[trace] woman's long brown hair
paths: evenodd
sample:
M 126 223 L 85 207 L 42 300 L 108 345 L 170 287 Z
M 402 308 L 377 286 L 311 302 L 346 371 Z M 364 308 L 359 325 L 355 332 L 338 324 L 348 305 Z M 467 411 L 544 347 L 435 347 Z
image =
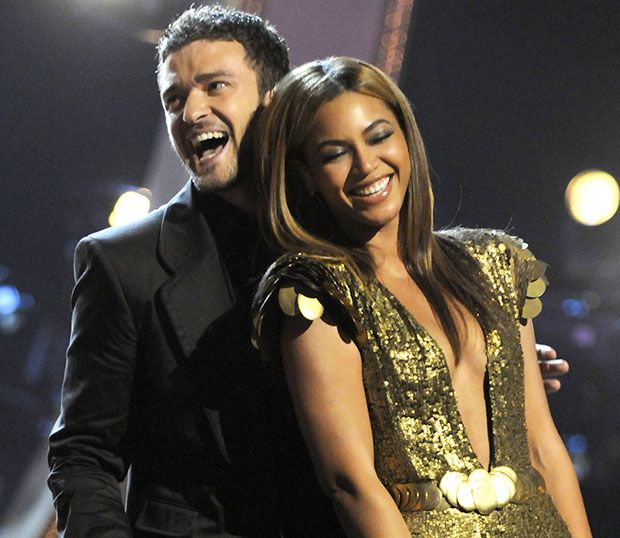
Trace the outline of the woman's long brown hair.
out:
M 424 293 L 448 338 L 456 357 L 460 358 L 461 338 L 449 306 L 457 301 L 478 318 L 484 329 L 488 327 L 490 314 L 487 308 L 489 292 L 478 264 L 458 242 L 446 235 L 433 232 L 433 196 L 425 148 L 408 101 L 395 84 L 378 68 L 359 60 L 346 57 L 333 57 L 300 66 L 285 77 L 275 90 L 270 104 L 261 116 L 257 131 L 257 169 L 262 225 L 268 244 L 276 254 L 299 252 L 346 264 L 363 282 L 374 275 L 372 257 L 366 247 L 351 244 L 341 232 L 335 220 L 316 197 L 309 197 L 302 177 L 308 170 L 303 155 L 303 148 L 310 135 L 313 121 L 320 106 L 345 92 L 354 92 L 380 99 L 393 111 L 405 136 L 411 163 L 411 173 L 400 217 L 398 238 L 400 255 L 410 275 Z

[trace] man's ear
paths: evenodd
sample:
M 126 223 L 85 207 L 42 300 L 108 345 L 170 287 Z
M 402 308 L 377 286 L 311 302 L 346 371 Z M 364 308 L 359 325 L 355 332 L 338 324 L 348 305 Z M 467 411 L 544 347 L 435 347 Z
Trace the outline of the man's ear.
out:
M 269 105 L 273 96 L 274 92 L 279 84 L 275 83 L 277 84 L 270 90 L 265 93 L 262 100 L 262 105 L 265 106 Z

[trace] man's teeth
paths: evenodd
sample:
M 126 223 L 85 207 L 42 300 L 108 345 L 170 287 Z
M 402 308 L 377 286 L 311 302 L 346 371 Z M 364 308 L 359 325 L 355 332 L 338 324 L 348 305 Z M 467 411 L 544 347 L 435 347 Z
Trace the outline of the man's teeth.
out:
M 193 145 L 197 150 L 201 143 L 207 140 L 216 139 L 223 139 L 226 135 L 222 132 L 208 132 L 206 133 L 202 133 L 192 138 L 191 142 Z
M 380 192 L 384 190 L 387 186 L 392 176 L 390 175 L 383 179 L 372 184 L 364 188 L 353 191 L 353 194 L 357 196 L 371 196 Z

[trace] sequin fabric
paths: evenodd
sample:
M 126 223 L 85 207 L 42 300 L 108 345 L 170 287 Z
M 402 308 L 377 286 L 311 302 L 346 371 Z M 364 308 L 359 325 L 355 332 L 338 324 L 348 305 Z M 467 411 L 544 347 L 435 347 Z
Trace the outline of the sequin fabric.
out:
M 273 292 L 285 283 L 293 283 L 308 294 L 319 298 L 355 340 L 361 352 L 364 384 L 372 426 L 377 474 L 384 484 L 431 481 L 436 484 L 447 471 L 469 472 L 481 467 L 471 446 L 461 419 L 445 358 L 437 343 L 388 289 L 374 278 L 365 286 L 341 264 L 329 263 L 299 254 L 283 256 L 272 266 L 259 292 L 255 313 L 256 339 L 264 350 L 275 349 L 268 342 L 275 329 L 268 329 L 269 337 L 257 329 L 269 318 L 278 316 Z M 491 466 L 507 465 L 519 471 L 529 469 L 530 464 L 525 424 L 523 364 L 519 333 L 519 325 L 527 295 L 528 283 L 541 277 L 545 267 L 536 261 L 520 240 L 495 230 L 459 230 L 440 233 L 451 234 L 478 260 L 494 291 L 495 304 L 491 305 L 497 325 L 486 333 L 489 413 L 491 436 Z M 522 504 L 511 503 L 486 515 L 452 508 L 402 514 L 413 536 L 436 537 L 558 537 L 571 536 L 548 495 L 544 493 L 533 497 Z

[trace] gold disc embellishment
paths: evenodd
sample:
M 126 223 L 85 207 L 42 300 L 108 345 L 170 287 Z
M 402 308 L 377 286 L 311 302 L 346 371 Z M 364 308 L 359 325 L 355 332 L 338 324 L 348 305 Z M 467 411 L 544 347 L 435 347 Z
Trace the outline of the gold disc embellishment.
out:
M 501 508 L 509 503 L 516 493 L 516 487 L 514 482 L 510 480 L 507 476 L 501 473 L 490 472 L 490 477 L 494 487 L 497 500 L 497 507 Z
M 534 260 L 530 260 L 534 262 L 533 263 L 532 275 L 534 279 L 541 277 L 545 274 L 547 268 L 547 264 L 545 262 L 535 259 Z
M 526 294 L 528 298 L 537 298 L 543 295 L 546 289 L 546 281 L 542 277 L 530 282 L 528 285 Z
M 500 466 L 489 472 L 483 469 L 476 469 L 468 475 L 462 472 L 451 471 L 446 473 L 439 482 L 439 488 L 447 501 L 451 506 L 469 512 L 474 510 L 486 516 L 496 509 L 501 508 L 516 498 L 524 496 L 522 490 L 529 489 L 513 469 L 507 466 Z
M 316 320 L 322 316 L 324 312 L 324 308 L 320 301 L 316 298 L 312 297 L 308 297 L 298 292 L 297 297 L 297 306 L 299 310 L 303 317 L 310 321 Z
M 522 317 L 530 319 L 534 318 L 539 315 L 542 310 L 542 301 L 538 298 L 527 298 L 523 307 L 522 312 Z
M 458 507 L 457 494 L 460 485 L 467 480 L 467 474 L 460 472 L 450 471 L 443 476 L 439 484 L 439 488 L 451 506 Z
M 476 469 L 470 475 L 468 481 L 471 487 L 473 494 L 473 498 L 476 510 L 483 515 L 487 515 L 497 508 L 498 502 L 494 485 L 489 473 L 483 469 Z
M 459 487 L 457 493 L 457 498 L 458 506 L 465 511 L 469 512 L 475 510 L 476 508 L 473 491 L 468 481 L 464 481 Z
M 284 314 L 288 316 L 295 316 L 297 312 L 296 307 L 296 303 L 297 293 L 294 288 L 294 286 L 284 286 L 279 289 L 278 295 L 278 302 L 281 309 Z

